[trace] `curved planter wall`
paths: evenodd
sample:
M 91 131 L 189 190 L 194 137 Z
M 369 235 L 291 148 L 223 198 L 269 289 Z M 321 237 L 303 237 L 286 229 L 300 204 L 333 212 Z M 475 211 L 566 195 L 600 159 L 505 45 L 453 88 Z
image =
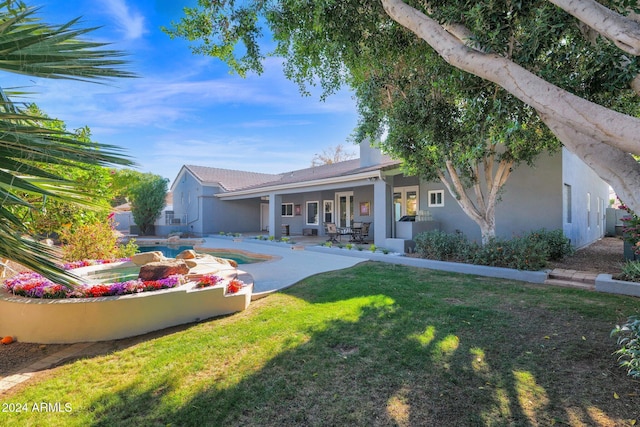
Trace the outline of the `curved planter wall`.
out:
M 235 294 L 225 294 L 226 287 L 195 288 L 195 282 L 190 282 L 175 288 L 129 295 L 92 298 L 62 299 L 37 299 L 13 296 L 4 289 L 0 292 L 0 336 L 12 335 L 17 341 L 48 344 L 102 341 L 129 337 L 169 327 L 245 310 L 250 303 L 253 285 L 251 277 L 245 273 L 238 271 L 238 276 L 247 285 Z M 225 274 L 218 274 L 226 279 Z

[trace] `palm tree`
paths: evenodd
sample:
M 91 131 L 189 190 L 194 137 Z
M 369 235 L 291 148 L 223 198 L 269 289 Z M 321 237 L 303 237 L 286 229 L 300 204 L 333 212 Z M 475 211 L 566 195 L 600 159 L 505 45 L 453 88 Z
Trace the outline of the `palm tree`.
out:
M 17 94 L 0 87 L 0 258 L 7 258 L 33 270 L 58 283 L 73 286 L 78 279 L 57 265 L 54 250 L 30 237 L 20 219 L 12 213 L 12 207 L 19 205 L 33 208 L 22 194 L 38 195 L 88 206 L 92 205 L 90 194 L 77 183 L 46 171 L 41 166 L 47 164 L 73 167 L 119 165 L 129 166 L 133 164 L 118 147 L 79 140 L 66 131 L 52 131 L 41 124 L 50 119 L 30 115 L 26 110 L 10 99 Z M 43 23 L 35 17 L 36 9 L 19 2 L 9 0 L 0 3 L 0 70 L 39 77 L 99 82 L 115 77 L 135 77 L 132 73 L 120 69 L 125 63 L 122 52 L 105 49 L 105 44 L 81 40 L 82 36 L 95 29 L 76 29 L 77 19 L 63 25 L 51 25 Z

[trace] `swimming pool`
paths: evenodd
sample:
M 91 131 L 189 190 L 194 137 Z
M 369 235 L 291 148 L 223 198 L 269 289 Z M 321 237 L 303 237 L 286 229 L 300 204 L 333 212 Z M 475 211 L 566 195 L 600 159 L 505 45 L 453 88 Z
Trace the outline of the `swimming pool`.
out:
M 220 249 L 198 248 L 197 252 L 203 253 L 222 258 L 234 260 L 239 264 L 248 264 L 262 262 L 272 259 L 271 256 L 227 249 Z M 177 246 L 155 245 L 153 246 L 140 246 L 138 251 L 143 252 L 158 251 L 162 252 L 165 257 L 170 258 L 174 258 L 183 251 L 194 249 L 194 246 Z
M 177 246 L 155 245 L 150 246 L 139 246 L 139 252 L 145 252 L 160 251 L 167 258 L 175 258 L 179 254 L 185 250 L 191 250 L 195 247 L 191 246 Z

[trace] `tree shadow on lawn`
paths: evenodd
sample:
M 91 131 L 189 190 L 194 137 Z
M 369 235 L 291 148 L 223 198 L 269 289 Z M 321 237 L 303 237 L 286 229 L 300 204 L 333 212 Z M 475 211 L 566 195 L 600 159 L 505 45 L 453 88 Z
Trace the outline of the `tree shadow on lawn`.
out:
M 189 399 L 178 404 L 159 403 L 171 395 L 180 373 L 166 373 L 166 378 L 158 377 L 146 388 L 130 387 L 92 403 L 98 410 L 97 425 L 136 424 L 281 426 L 286 425 L 550 425 L 554 424 L 619 425 L 638 416 L 637 385 L 620 370 L 611 354 L 616 344 L 608 335 L 612 327 L 602 316 L 587 313 L 616 312 L 609 305 L 639 309 L 637 300 L 613 296 L 592 297 L 583 291 L 556 290 L 550 295 L 541 287 L 500 280 L 485 281 L 470 277 L 395 266 L 395 279 L 375 282 L 378 273 L 391 267 L 371 263 L 313 278 L 269 298 L 256 311 L 269 306 L 269 299 L 302 298 L 309 306 L 296 316 L 312 315 L 323 309 L 324 323 L 301 323 L 288 333 L 306 334 L 309 339 L 299 345 L 283 342 L 283 351 L 263 363 L 253 361 L 250 348 L 239 363 L 257 363 L 254 372 L 224 387 L 213 378 Z M 563 305 L 561 301 L 580 300 L 573 309 Z M 231 368 L 224 374 L 229 377 L 236 375 Z

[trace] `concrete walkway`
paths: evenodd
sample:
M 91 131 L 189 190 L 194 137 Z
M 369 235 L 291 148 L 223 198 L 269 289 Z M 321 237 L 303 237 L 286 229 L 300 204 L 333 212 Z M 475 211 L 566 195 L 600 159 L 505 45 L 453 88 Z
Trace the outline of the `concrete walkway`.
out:
M 439 261 L 402 256 L 398 254 L 373 253 L 369 250 L 343 249 L 321 246 L 322 241 L 315 239 L 307 241 L 295 237 L 296 244 L 279 243 L 247 237 L 234 239 L 227 237 L 208 237 L 200 247 L 206 248 L 227 249 L 231 251 L 243 251 L 269 255 L 277 257 L 270 261 L 251 264 L 243 264 L 239 268 L 252 275 L 254 280 L 254 299 L 294 284 L 307 277 L 324 272 L 347 268 L 368 260 L 399 264 L 422 268 L 523 281 L 542 284 L 547 278 L 547 272 L 535 271 L 522 271 L 509 269 Z
M 303 243 L 297 244 L 289 244 L 258 240 L 249 238 L 237 239 L 222 237 L 210 237 L 197 247 L 220 249 L 227 249 L 231 251 L 241 251 L 273 256 L 275 258 L 268 261 L 249 264 L 242 264 L 239 268 L 253 276 L 254 282 L 253 295 L 258 296 L 288 287 L 307 277 L 324 272 L 348 268 L 366 260 L 364 259 L 332 253 L 320 253 L 307 250 L 308 246 Z

